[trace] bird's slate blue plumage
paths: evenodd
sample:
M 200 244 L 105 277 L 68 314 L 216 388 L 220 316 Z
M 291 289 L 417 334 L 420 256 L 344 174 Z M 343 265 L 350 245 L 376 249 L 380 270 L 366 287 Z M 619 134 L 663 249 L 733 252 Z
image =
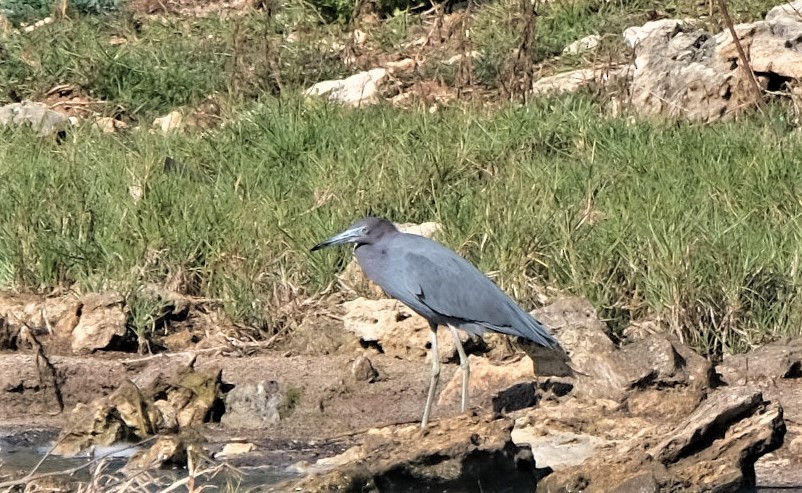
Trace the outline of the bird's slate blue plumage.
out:
M 541 323 L 517 305 L 509 296 L 472 264 L 453 251 L 431 239 L 398 231 L 394 225 L 385 219 L 369 217 L 355 223 L 342 232 L 314 246 L 313 251 L 333 245 L 348 243 L 356 244 L 355 255 L 364 273 L 388 294 L 402 302 L 427 320 L 432 331 L 432 375 L 421 425 L 426 427 L 440 374 L 440 365 L 437 347 L 437 330 L 440 325 L 449 326 L 460 358 L 460 366 L 463 370 L 462 411 L 466 411 L 469 389 L 470 363 L 458 336 L 457 328 L 476 334 L 490 330 L 527 339 L 541 346 L 563 352 L 558 342 Z
M 390 222 L 382 218 L 368 217 L 353 224 L 343 232 L 315 246 L 312 251 L 331 245 L 343 243 L 356 243 L 355 255 L 366 276 L 377 284 L 389 295 L 401 301 L 436 326 L 450 324 L 472 333 L 481 334 L 486 330 L 522 337 L 544 347 L 560 350 L 560 345 L 543 325 L 520 307 L 492 281 L 473 265 L 455 252 L 435 241 L 425 237 L 401 232 Z
M 464 330 L 479 335 L 487 329 L 509 335 L 522 337 L 542 346 L 557 349 L 559 344 L 543 325 L 520 307 L 492 281 L 472 264 L 456 253 L 437 242 L 425 237 L 400 232 L 394 228 L 386 232 L 373 243 L 357 246 L 355 253 L 359 263 L 368 278 L 375 282 L 391 296 L 399 300 L 428 320 L 438 325 L 452 324 Z

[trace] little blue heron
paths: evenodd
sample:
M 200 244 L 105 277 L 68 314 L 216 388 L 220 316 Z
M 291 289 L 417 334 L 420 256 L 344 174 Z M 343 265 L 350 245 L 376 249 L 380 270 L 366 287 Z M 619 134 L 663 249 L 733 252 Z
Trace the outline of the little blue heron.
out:
M 333 245 L 354 243 L 356 258 L 366 276 L 381 287 L 387 294 L 399 300 L 428 321 L 431 331 L 432 374 L 421 426 L 426 427 L 439 378 L 440 366 L 437 342 L 437 328 L 441 325 L 448 326 L 454 339 L 463 373 L 461 410 L 465 412 L 468 402 L 469 362 L 457 332 L 458 328 L 475 335 L 481 335 L 487 330 L 524 338 L 540 346 L 563 352 L 558 342 L 546 327 L 524 310 L 482 272 L 460 255 L 439 243 L 426 237 L 401 232 L 388 220 L 376 217 L 367 217 L 356 222 L 340 233 L 314 246 L 311 252 Z

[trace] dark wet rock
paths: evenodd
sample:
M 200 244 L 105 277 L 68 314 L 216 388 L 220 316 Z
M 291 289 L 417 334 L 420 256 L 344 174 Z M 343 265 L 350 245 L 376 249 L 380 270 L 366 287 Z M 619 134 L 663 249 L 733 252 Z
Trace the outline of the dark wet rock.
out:
M 365 434 L 363 444 L 346 452 L 347 456 L 345 463 L 333 459 L 334 468 L 326 472 L 312 475 L 299 481 L 286 481 L 266 490 L 269 491 L 298 491 L 313 492 L 336 491 L 384 491 L 392 487 L 400 488 L 423 484 L 437 485 L 438 489 L 449 489 L 449 485 L 481 483 L 487 492 L 502 487 L 532 487 L 536 482 L 539 474 L 529 450 L 513 445 L 510 435 L 513 424 L 510 420 L 461 416 L 436 422 L 423 431 L 418 425 L 394 426 L 372 430 Z
M 789 341 L 781 341 L 765 345 L 743 354 L 726 356 L 722 364 L 718 365 L 716 369 L 726 383 L 733 385 L 764 380 L 802 378 L 802 338 L 796 338 Z
M 72 411 L 60 433 L 54 455 L 74 456 L 94 446 L 107 446 L 121 440 L 139 440 L 155 434 L 187 429 L 212 419 L 221 391 L 221 370 L 213 368 L 196 371 L 191 365 L 169 374 L 160 374 L 145 387 L 140 387 L 132 381 L 126 381 L 107 397 L 96 399 L 88 405 L 78 404 Z
M 57 444 L 53 451 L 53 455 L 74 456 L 86 451 L 93 446 L 107 446 L 121 440 L 127 439 L 131 431 L 117 415 L 113 406 L 107 398 L 101 398 L 89 404 L 80 403 L 71 411 L 57 440 Z
M 145 470 L 169 467 L 186 467 L 189 453 L 202 450 L 201 443 L 203 439 L 200 435 L 190 432 L 164 435 L 158 437 L 152 445 L 146 449 L 138 451 L 132 455 L 124 467 L 124 472 L 130 475 Z
M 538 402 L 538 398 L 535 384 L 532 382 L 516 384 L 500 392 L 492 400 L 493 412 L 510 412 L 535 406 Z
M 365 356 L 358 356 L 351 365 L 351 372 L 355 380 L 359 382 L 365 382 L 372 383 L 376 381 L 379 375 L 378 371 L 374 367 L 371 362 L 370 359 Z
M 19 334 L 19 329 L 8 324 L 4 318 L 0 317 L 0 349 L 6 349 L 15 350 L 17 349 Z
M 257 383 L 246 383 L 240 384 L 228 392 L 225 402 L 226 411 L 221 418 L 221 425 L 232 428 L 257 429 L 270 425 L 278 423 L 280 419 L 279 409 L 284 399 L 284 394 L 281 390 L 278 382 L 272 381 L 262 381 Z

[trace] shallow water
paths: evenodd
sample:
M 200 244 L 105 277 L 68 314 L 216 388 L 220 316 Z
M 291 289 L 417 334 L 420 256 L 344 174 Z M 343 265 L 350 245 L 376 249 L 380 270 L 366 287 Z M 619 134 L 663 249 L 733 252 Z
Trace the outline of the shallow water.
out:
M 13 478 L 23 476 L 35 468 L 42 461 L 36 473 L 47 473 L 67 470 L 82 466 L 88 466 L 70 475 L 76 481 L 89 481 L 94 465 L 87 465 L 94 459 L 88 456 L 68 458 L 47 454 L 53 445 L 56 435 L 56 431 L 44 430 L 26 431 L 0 430 L 0 474 Z M 213 478 L 201 478 L 195 484 L 224 487 L 228 484 L 238 485 L 242 488 L 271 485 L 296 475 L 280 467 L 246 467 L 239 469 L 245 474 L 238 476 L 224 471 Z M 94 458 L 106 457 L 108 459 L 105 471 L 110 473 L 118 471 L 124 466 L 130 456 L 143 447 L 123 443 L 108 447 L 95 447 Z M 186 469 L 166 469 L 158 471 L 158 479 L 167 484 L 186 477 Z
M 47 453 L 56 437 L 56 432 L 51 430 L 41 430 L 25 431 L 0 429 L 0 474 L 18 477 L 32 470 Z M 385 493 L 485 493 L 489 491 L 504 493 L 532 492 L 531 479 L 510 483 L 511 478 L 499 477 L 488 477 L 444 484 L 422 484 L 401 478 L 397 480 L 384 479 L 377 485 Z M 227 484 L 236 485 L 241 489 L 272 485 L 297 476 L 286 464 L 267 467 L 239 467 L 244 475 L 238 477 L 228 473 L 220 474 L 214 478 L 201 480 L 195 484 L 219 486 L 222 492 Z M 95 448 L 95 457 L 109 456 L 108 471 L 112 472 L 120 469 L 138 448 L 126 443 L 110 447 Z M 48 456 L 39 467 L 38 473 L 62 471 L 87 464 L 92 458 L 88 457 L 65 458 L 57 456 Z M 754 491 L 758 493 L 802 493 L 802 485 L 773 485 L 771 481 L 758 479 L 761 486 Z M 167 484 L 186 477 L 186 470 L 182 469 L 160 470 L 158 477 Z M 72 478 L 77 481 L 89 481 L 92 469 L 91 465 L 73 474 Z

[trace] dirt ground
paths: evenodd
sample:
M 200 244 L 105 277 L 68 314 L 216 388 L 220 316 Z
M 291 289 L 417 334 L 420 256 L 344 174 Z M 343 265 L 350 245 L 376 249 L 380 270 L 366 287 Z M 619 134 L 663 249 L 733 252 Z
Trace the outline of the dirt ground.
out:
M 299 398 L 291 413 L 278 424 L 257 432 L 273 439 L 318 440 L 350 434 L 367 428 L 419 420 L 425 400 L 430 371 L 426 361 L 405 361 L 382 354 L 373 354 L 369 357 L 381 376 L 375 383 L 357 382 L 351 377 L 349 368 L 354 359 L 354 354 L 306 356 L 286 356 L 281 352 L 268 352 L 262 355 L 243 357 L 199 354 L 194 367 L 198 368 L 221 367 L 224 384 L 239 384 L 264 380 L 276 380 L 285 392 L 291 390 L 298 393 Z M 167 355 L 151 359 L 142 366 L 129 364 L 138 357 L 125 353 L 102 353 L 90 356 L 51 356 L 50 361 L 62 378 L 61 389 L 65 413 L 58 413 L 58 405 L 52 389 L 40 387 L 34 355 L 15 352 L 4 352 L 0 357 L 0 426 L 60 426 L 67 412 L 80 402 L 87 403 L 100 396 L 111 394 L 125 379 L 141 377 L 145 372 L 157 370 L 167 364 L 184 364 L 189 360 L 187 354 Z M 434 417 L 452 415 L 458 412 L 458 402 L 445 406 L 434 406 Z M 445 364 L 441 374 L 443 383 L 450 379 L 458 365 Z M 472 404 L 489 407 L 489 396 L 474 396 Z
M 216 422 L 205 425 L 204 432 L 210 451 L 216 452 L 227 442 L 244 438 L 256 445 L 262 453 L 249 455 L 238 461 L 239 466 L 284 466 L 300 461 L 310 461 L 340 453 L 359 441 L 359 431 L 396 423 L 417 422 L 420 418 L 428 384 L 429 366 L 426 361 L 408 361 L 377 353 L 369 355 L 381 377 L 374 383 L 356 382 L 351 375 L 350 366 L 355 357 L 353 353 L 329 355 L 289 355 L 285 352 L 271 351 L 256 356 L 197 355 L 195 368 L 221 367 L 224 384 L 239 384 L 264 380 L 276 380 L 285 392 L 292 388 L 300 396 L 292 412 L 277 424 L 256 430 L 230 429 Z M 102 395 L 107 395 L 126 379 L 136 379 L 171 365 L 183 365 L 189 356 L 181 353 L 156 357 L 137 363 L 141 358 L 128 353 L 100 353 L 88 356 L 50 356 L 51 362 L 62 379 L 61 389 L 65 412 L 60 413 L 52 389 L 39 387 L 34 355 L 15 352 L 0 352 L 0 427 L 6 436 L 20 430 L 55 429 L 61 426 L 69 411 L 79 402 L 87 403 Z M 802 439 L 802 382 L 795 379 L 765 384 L 763 391 L 768 398 L 782 402 L 789 427 L 786 443 L 795 442 L 763 458 L 756 467 L 760 484 L 785 488 L 802 484 L 802 477 L 796 452 Z M 471 397 L 471 403 L 477 413 L 492 412 L 489 394 Z M 433 409 L 434 419 L 459 414 L 457 401 Z M 456 364 L 443 364 L 442 381 L 448 381 L 457 369 Z
M 369 357 L 379 374 L 379 380 L 373 383 L 357 382 L 349 369 L 356 355 L 351 351 L 330 355 L 288 355 L 286 351 L 268 351 L 258 355 L 238 357 L 216 354 L 198 354 L 194 365 L 196 369 L 221 368 L 223 386 L 273 380 L 279 383 L 281 391 L 294 393 L 298 398 L 291 412 L 276 424 L 259 429 L 236 429 L 214 422 L 205 424 L 201 432 L 208 453 L 215 454 L 231 441 L 248 441 L 257 447 L 252 453 L 227 459 L 230 464 L 240 468 L 283 468 L 300 462 L 313 463 L 319 458 L 334 456 L 359 443 L 361 431 L 395 423 L 418 422 L 422 414 L 430 372 L 427 361 L 407 361 L 374 352 Z M 7 351 L 0 353 L 0 440 L 21 441 L 23 448 L 48 447 L 50 443 L 33 443 L 29 437 L 39 431 L 53 440 L 77 403 L 89 403 L 98 397 L 109 395 L 127 379 L 138 381 L 171 365 L 184 366 L 190 358 L 189 353 L 167 354 L 136 364 L 141 357 L 129 353 L 101 352 L 87 356 L 50 355 L 49 359 L 59 377 L 64 411 L 59 413 L 57 400 L 52 387 L 40 385 L 35 354 Z M 457 414 L 460 406 L 455 402 L 446 406 L 433 406 L 434 419 Z M 441 375 L 443 383 L 449 380 L 458 365 L 444 364 Z M 490 406 L 490 398 L 476 395 L 471 404 Z
M 193 357 L 196 370 L 221 368 L 223 388 L 264 381 L 276 381 L 282 394 L 295 396 L 291 410 L 284 413 L 278 423 L 254 430 L 227 427 L 218 422 L 205 424 L 202 430 L 207 450 L 214 454 L 231 441 L 247 441 L 256 445 L 256 451 L 232 460 L 237 467 L 260 466 L 287 466 L 302 461 L 313 464 L 317 459 L 339 454 L 364 439 L 363 432 L 369 429 L 400 423 L 416 423 L 420 420 L 429 382 L 430 363 L 421 357 L 399 358 L 362 345 L 342 328 L 342 322 L 333 317 L 309 316 L 290 338 L 268 348 L 257 345 L 247 351 L 226 349 L 220 350 L 197 343 L 185 351 L 160 353 L 153 356 L 140 356 L 131 352 L 99 351 L 83 356 L 73 355 L 69 345 L 57 337 L 42 335 L 39 339 L 57 383 L 58 393 L 42 371 L 44 363 L 32 349 L 0 351 L 0 439 L 41 429 L 55 436 L 75 406 L 112 393 L 125 381 L 143 382 L 161 372 L 169 372 L 171 366 L 184 367 Z M 788 430 L 785 446 L 761 459 L 756 466 L 758 484 L 791 490 L 802 482 L 802 378 L 784 378 L 757 382 L 765 398 L 782 403 Z M 367 355 L 380 375 L 374 383 L 356 380 L 350 367 L 359 355 Z M 446 404 L 433 406 L 433 420 L 459 415 L 459 396 L 455 395 Z M 480 415 L 493 413 L 492 394 L 471 394 L 472 411 Z M 458 367 L 453 361 L 442 365 L 440 390 L 450 381 Z

